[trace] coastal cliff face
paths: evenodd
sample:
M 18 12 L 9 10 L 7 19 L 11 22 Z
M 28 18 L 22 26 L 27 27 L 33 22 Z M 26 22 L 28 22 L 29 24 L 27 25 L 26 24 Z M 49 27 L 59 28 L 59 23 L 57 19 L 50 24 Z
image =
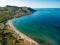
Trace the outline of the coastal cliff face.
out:
M 23 44 L 24 40 L 20 38 L 18 34 L 10 29 L 11 28 L 7 28 L 6 22 L 11 19 L 13 19 L 19 17 L 28 15 L 33 13 L 37 10 L 35 10 L 29 7 L 23 7 L 11 6 L 8 5 L 4 7 L 0 7 L 0 45 L 29 45 L 29 43 L 27 44 Z M 27 42 L 26 40 L 25 42 Z M 34 45 L 34 44 L 33 43 L 33 45 Z
M 6 22 L 7 20 L 19 17 L 28 15 L 33 13 L 37 10 L 35 10 L 29 7 L 23 7 L 11 6 L 8 5 L 4 7 L 0 7 L 0 22 Z

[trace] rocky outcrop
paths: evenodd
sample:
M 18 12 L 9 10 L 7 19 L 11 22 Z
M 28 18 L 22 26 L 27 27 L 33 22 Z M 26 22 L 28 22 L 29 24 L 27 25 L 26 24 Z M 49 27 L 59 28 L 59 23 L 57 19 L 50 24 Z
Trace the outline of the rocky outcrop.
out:
M 23 7 L 11 6 L 8 5 L 4 7 L 0 7 L 0 22 L 6 22 L 7 20 L 19 17 L 29 15 L 35 12 L 36 10 L 33 9 L 29 7 Z
M 29 15 L 35 12 L 36 10 L 33 9 L 29 7 L 24 7 L 10 6 L 8 5 L 4 7 L 0 7 L 0 39 L 1 43 L 0 44 L 3 45 L 38 45 L 38 43 L 26 36 L 22 33 L 18 31 L 11 26 L 10 27 L 10 22 L 9 25 L 6 25 L 6 22 L 11 19 L 12 19 L 23 16 Z M 12 23 L 11 22 L 11 24 L 12 24 Z M 22 37 L 23 37 L 23 38 L 22 39 Z

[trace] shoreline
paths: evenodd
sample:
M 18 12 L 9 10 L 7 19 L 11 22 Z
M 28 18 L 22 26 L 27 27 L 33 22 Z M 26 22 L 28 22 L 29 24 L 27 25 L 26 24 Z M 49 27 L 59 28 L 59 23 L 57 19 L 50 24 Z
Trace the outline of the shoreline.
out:
M 21 38 L 26 40 L 30 42 L 30 43 L 34 43 L 36 45 L 41 45 L 37 43 L 37 42 L 30 38 L 26 35 L 24 34 L 14 27 L 13 22 L 12 21 L 14 20 L 8 20 L 8 22 L 7 23 L 10 28 L 18 34 Z

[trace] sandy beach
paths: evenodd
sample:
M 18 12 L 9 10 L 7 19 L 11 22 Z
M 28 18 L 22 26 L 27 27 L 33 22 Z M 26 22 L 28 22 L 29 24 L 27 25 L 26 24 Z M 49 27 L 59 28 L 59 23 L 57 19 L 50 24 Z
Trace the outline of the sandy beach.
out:
M 30 38 L 26 35 L 21 32 L 14 27 L 13 24 L 12 20 L 9 20 L 7 23 L 11 29 L 17 33 L 21 38 L 26 40 L 30 42 L 30 43 L 34 43 L 36 45 L 41 45 L 37 43 L 37 42 Z

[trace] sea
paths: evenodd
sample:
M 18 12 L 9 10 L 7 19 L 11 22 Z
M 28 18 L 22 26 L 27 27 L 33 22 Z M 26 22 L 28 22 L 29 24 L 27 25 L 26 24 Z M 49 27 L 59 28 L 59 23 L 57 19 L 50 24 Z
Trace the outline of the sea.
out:
M 60 45 L 60 8 L 37 8 L 34 10 L 38 10 L 32 14 L 25 16 L 20 17 L 13 20 L 13 25 L 21 32 L 33 39 L 39 43 L 45 45 Z

